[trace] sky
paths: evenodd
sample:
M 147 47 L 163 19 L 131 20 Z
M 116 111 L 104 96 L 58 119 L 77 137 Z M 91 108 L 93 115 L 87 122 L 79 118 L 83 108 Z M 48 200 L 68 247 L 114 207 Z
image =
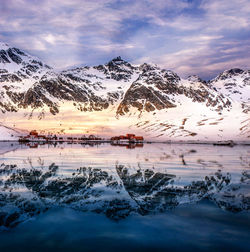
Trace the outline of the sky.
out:
M 0 0 L 0 41 L 7 43 L 12 46 L 22 49 L 38 57 L 49 65 L 59 70 L 77 66 L 102 64 L 118 56 L 134 64 L 151 63 L 156 64 L 164 68 L 173 70 L 183 78 L 195 73 L 205 79 L 211 79 L 224 70 L 237 67 L 250 70 L 250 0 Z

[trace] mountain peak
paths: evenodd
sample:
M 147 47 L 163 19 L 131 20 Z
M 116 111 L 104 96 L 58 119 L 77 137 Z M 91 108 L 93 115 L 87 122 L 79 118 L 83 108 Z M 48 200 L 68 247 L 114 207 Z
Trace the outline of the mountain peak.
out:
M 192 75 L 188 76 L 187 80 L 191 81 L 192 82 L 198 82 L 205 83 L 207 82 L 203 80 L 197 75 Z
M 144 63 L 139 66 L 140 70 L 142 70 L 144 72 L 155 70 L 160 68 L 156 65 L 151 64 L 147 63 Z
M 231 68 L 233 69 L 226 70 L 220 74 L 214 79 L 217 80 L 223 80 L 237 76 L 242 74 L 243 72 L 244 74 L 244 70 L 237 68 Z
M 116 57 L 111 60 L 106 64 L 108 65 L 112 65 L 113 64 L 118 65 L 125 64 L 129 64 L 129 63 L 121 58 L 121 56 L 117 56 L 119 57 Z
M 0 42 L 0 50 L 6 50 L 10 48 L 11 47 L 7 44 L 3 42 Z
M 121 57 L 122 56 L 117 56 L 117 57 L 112 59 L 112 61 L 123 61 Z
M 110 61 L 105 65 L 108 69 L 109 71 L 114 72 L 120 73 L 123 72 L 129 73 L 129 75 L 131 75 L 134 68 L 131 64 L 124 60 L 119 56 Z
M 235 68 L 225 71 L 226 72 L 230 73 L 228 74 L 232 74 L 236 75 L 240 74 L 244 72 L 244 70 L 238 68 Z

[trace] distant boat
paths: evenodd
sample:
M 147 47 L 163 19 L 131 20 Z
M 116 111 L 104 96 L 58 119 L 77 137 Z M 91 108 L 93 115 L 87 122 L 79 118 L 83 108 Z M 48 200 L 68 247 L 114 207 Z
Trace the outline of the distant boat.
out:
M 231 140 L 227 140 L 229 141 L 219 141 L 215 143 L 213 143 L 213 145 L 226 146 L 228 146 L 232 147 L 236 145 L 236 143 L 235 143 Z

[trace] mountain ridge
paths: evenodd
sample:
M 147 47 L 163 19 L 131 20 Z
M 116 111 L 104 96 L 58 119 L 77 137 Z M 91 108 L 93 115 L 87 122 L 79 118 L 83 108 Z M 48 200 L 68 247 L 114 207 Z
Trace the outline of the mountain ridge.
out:
M 211 114 L 213 120 L 208 124 L 214 126 L 220 124 L 225 118 L 237 113 L 239 119 L 237 123 L 237 133 L 249 138 L 249 119 L 248 114 L 250 110 L 250 70 L 244 70 L 236 68 L 226 70 L 210 81 L 204 81 L 199 76 L 191 75 L 187 79 L 183 79 L 173 72 L 152 64 L 133 65 L 123 59 L 119 56 L 102 65 L 79 67 L 58 72 L 38 59 L 16 48 L 0 43 L 0 113 L 10 119 L 14 114 L 18 115 L 16 121 L 33 120 L 40 121 L 60 117 L 63 123 L 64 111 L 67 107 L 75 113 L 78 118 L 82 116 L 97 115 L 99 111 L 106 115 L 105 120 L 119 125 L 118 120 L 125 121 L 124 116 L 128 120 L 126 129 L 133 128 L 147 134 L 153 131 L 161 133 L 153 137 L 195 137 L 200 134 L 192 131 L 193 126 L 186 129 L 188 118 L 195 118 L 195 125 L 200 127 L 205 125 L 204 120 L 209 119 L 203 114 Z M 217 128 L 216 133 L 211 134 L 218 137 L 227 125 L 222 125 L 221 128 Z M 143 130 L 139 125 L 152 120 L 157 127 L 153 127 L 146 123 Z M 178 125 L 174 123 L 178 118 L 178 113 L 182 118 Z M 173 111 L 178 112 L 175 117 L 169 115 Z M 181 107 L 183 112 L 187 109 L 187 105 L 190 109 L 181 115 Z M 166 123 L 168 118 L 171 122 Z M 164 133 L 170 130 L 169 134 Z M 197 114 L 193 113 L 197 109 Z

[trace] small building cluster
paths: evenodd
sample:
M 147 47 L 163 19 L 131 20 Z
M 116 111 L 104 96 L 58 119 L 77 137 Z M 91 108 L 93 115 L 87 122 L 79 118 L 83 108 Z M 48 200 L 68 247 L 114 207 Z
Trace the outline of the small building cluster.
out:
M 145 139 L 141 136 L 137 136 L 134 134 L 125 134 L 127 135 L 122 135 L 113 137 L 112 136 L 111 141 L 118 142 L 143 142 L 144 140 Z
M 19 139 L 20 142 L 38 141 L 48 141 L 54 139 L 52 140 L 57 140 L 56 134 L 55 136 L 51 136 L 39 135 L 37 131 L 36 130 L 32 130 L 29 134 L 29 135 L 21 137 Z
M 70 143 L 95 143 L 106 142 L 105 140 L 101 138 L 94 135 L 85 136 L 79 137 L 65 136 L 65 137 L 54 135 L 48 134 L 50 135 L 40 135 L 36 130 L 32 130 L 27 136 L 23 136 L 19 138 L 19 142 L 21 142 L 29 144 L 31 148 L 35 148 L 35 143 L 41 144 L 45 144 L 49 142 L 52 143 L 61 143 L 65 142 Z M 141 136 L 137 136 L 134 134 L 125 134 L 127 135 L 123 135 L 112 137 L 108 142 L 110 141 L 112 145 L 115 145 L 124 146 L 128 148 L 142 147 L 143 146 L 144 138 Z
M 90 141 L 98 141 L 102 140 L 102 139 L 93 135 L 87 136 L 89 137 L 84 136 L 80 137 L 64 137 L 53 135 L 39 135 L 37 131 L 36 130 L 32 130 L 27 136 L 23 136 L 19 138 L 19 142 L 56 142 L 54 141 L 63 142 L 71 142 Z

